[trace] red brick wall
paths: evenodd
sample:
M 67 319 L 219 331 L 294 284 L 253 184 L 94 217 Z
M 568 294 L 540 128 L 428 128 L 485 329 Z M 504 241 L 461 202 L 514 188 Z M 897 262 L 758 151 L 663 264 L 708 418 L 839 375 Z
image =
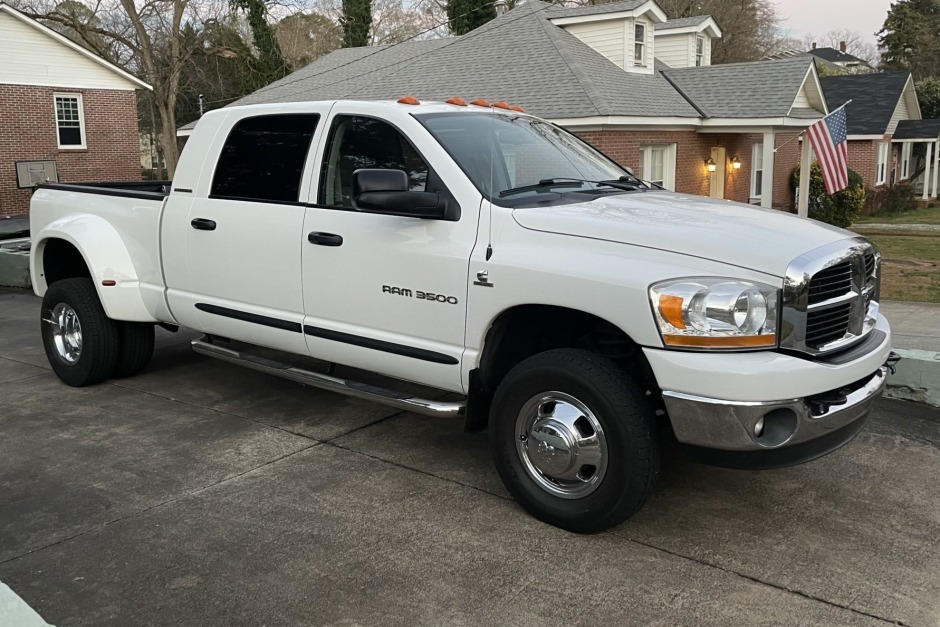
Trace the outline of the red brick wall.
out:
M 867 188 L 874 188 L 876 179 L 877 143 L 870 140 L 847 141 L 848 163 L 848 167 L 858 173 L 863 179 Z
M 136 103 L 136 94 L 132 91 L 59 89 L 33 86 L 0 85 L 0 217 L 27 214 L 32 189 L 17 189 L 15 161 L 56 160 L 60 182 L 111 180 L 139 180 L 141 175 Z M 61 151 L 58 147 L 53 93 L 82 93 L 86 143 L 87 149 Z
M 710 179 L 704 163 L 711 155 L 711 147 L 725 146 L 727 160 L 737 156 L 743 166 L 737 171 L 726 165 L 725 191 L 724 195 L 726 199 L 745 203 L 749 201 L 753 144 L 763 141 L 763 134 L 709 134 L 692 131 L 654 132 L 646 131 L 587 131 L 577 133 L 583 139 L 593 145 L 623 166 L 637 168 L 640 156 L 640 147 L 652 144 L 676 144 L 676 192 L 708 196 L 710 189 Z M 774 192 L 774 206 L 778 208 L 789 208 L 792 204 L 792 192 L 789 188 L 788 174 L 799 161 L 799 143 L 794 141 L 795 147 L 786 146 L 775 161 Z M 776 143 L 780 145 L 788 136 L 779 135 Z M 791 152 L 797 156 L 790 165 Z M 787 175 L 781 178 L 783 170 Z

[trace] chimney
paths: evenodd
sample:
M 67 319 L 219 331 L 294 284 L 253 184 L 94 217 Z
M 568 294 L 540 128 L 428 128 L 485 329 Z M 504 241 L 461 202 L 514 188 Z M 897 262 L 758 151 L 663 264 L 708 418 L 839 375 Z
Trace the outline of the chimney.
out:
M 503 15 L 507 10 L 508 0 L 496 0 L 494 4 L 497 17 L 498 16 Z
M 815 50 L 817 46 L 816 42 L 812 42 L 811 47 L 811 48 Z
M 846 51 L 846 43 L 845 41 L 841 41 L 840 40 L 839 45 L 840 52 L 845 53 Z

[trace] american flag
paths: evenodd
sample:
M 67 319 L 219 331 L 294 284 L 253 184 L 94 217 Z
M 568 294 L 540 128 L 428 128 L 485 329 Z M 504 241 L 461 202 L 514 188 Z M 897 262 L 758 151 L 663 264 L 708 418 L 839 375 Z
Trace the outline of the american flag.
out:
M 827 193 L 831 195 L 847 187 L 848 183 L 847 152 L 847 128 L 845 107 L 843 106 L 828 115 L 810 127 L 807 132 L 822 173 Z

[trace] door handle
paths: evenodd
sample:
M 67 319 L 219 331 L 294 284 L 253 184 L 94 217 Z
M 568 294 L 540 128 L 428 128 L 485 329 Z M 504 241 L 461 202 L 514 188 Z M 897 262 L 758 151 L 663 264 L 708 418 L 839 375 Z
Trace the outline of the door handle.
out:
M 216 222 L 212 220 L 203 218 L 195 218 L 191 221 L 191 225 L 194 229 L 211 231 L 216 229 Z
M 320 232 L 312 232 L 308 234 L 308 242 L 318 245 L 335 247 L 343 244 L 343 237 L 335 234 Z

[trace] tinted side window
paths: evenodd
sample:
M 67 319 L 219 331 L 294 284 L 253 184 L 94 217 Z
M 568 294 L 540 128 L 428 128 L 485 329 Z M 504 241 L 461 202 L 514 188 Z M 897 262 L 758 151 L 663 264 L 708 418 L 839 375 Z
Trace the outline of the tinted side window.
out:
M 410 191 L 426 191 L 429 171 L 428 166 L 410 143 L 397 129 L 382 121 L 371 118 L 352 116 L 337 116 L 333 123 L 320 177 L 319 202 L 327 206 L 353 208 L 352 191 L 352 175 L 355 170 L 363 168 L 375 168 L 403 170 L 408 174 Z
M 222 149 L 215 169 L 210 196 L 269 201 L 297 201 L 305 161 L 319 116 L 315 114 L 291 114 L 250 117 L 239 121 L 230 132 Z

